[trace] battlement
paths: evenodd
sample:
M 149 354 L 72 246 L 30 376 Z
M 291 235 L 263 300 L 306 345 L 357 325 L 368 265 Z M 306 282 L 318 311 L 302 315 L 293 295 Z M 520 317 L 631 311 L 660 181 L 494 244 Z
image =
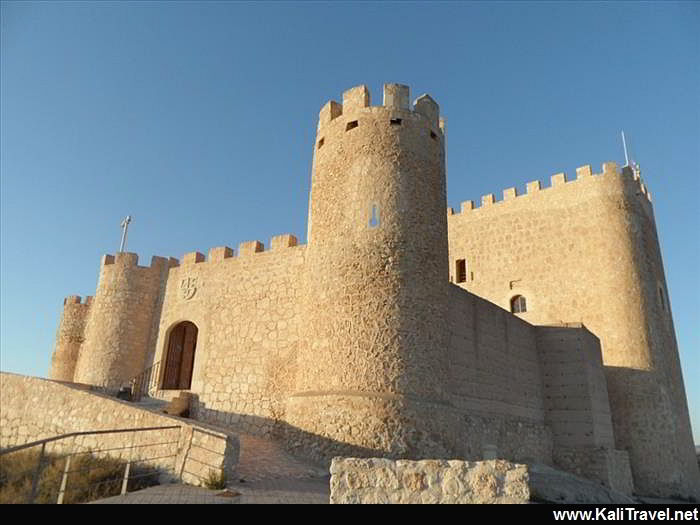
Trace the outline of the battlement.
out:
M 138 266 L 139 257 L 138 254 L 130 252 L 118 252 L 116 256 L 109 254 L 103 255 L 101 262 L 101 266 L 106 266 L 113 265 L 125 267 L 160 269 L 163 267 L 171 267 L 178 264 L 177 259 L 154 256 L 151 259 L 151 264 L 148 266 Z
M 572 180 L 567 180 L 567 174 L 563 172 L 550 176 L 550 186 L 546 187 L 538 180 L 526 183 L 526 194 L 519 194 L 517 188 L 511 187 L 502 191 L 502 199 L 498 200 L 494 194 L 488 194 L 481 197 L 480 204 L 470 200 L 462 202 L 460 210 L 456 212 L 452 207 L 447 208 L 447 215 L 458 215 L 462 213 L 469 212 L 519 198 L 530 196 L 545 191 L 556 191 L 560 188 L 569 188 L 576 184 L 584 183 L 588 181 L 598 180 L 602 177 L 622 177 L 637 186 L 639 194 L 647 205 L 651 206 L 651 195 L 642 180 L 630 167 L 626 166 L 620 171 L 616 162 L 604 162 L 602 166 L 602 172 L 594 174 L 590 165 L 581 166 L 576 169 L 576 178 Z
M 238 256 L 233 248 L 226 246 L 220 246 L 211 248 L 208 252 L 207 256 L 200 252 L 189 252 L 183 255 L 181 264 L 177 259 L 172 258 L 168 259 L 169 267 L 185 266 L 204 263 L 212 263 L 221 262 L 230 259 L 237 259 L 241 257 L 247 257 L 262 253 L 267 253 L 271 251 L 280 251 L 284 249 L 298 246 L 298 240 L 293 234 L 282 234 L 271 238 L 270 243 L 270 248 L 266 251 L 264 243 L 258 240 L 241 242 L 238 247 Z
M 420 95 L 411 105 L 410 100 L 410 87 L 400 84 L 383 84 L 383 104 L 379 107 L 392 108 L 398 110 L 408 111 L 423 117 L 430 123 L 431 127 L 444 133 L 445 129 L 445 120 L 440 118 L 439 105 L 427 94 Z M 352 114 L 370 107 L 371 97 L 369 89 L 365 84 L 351 88 L 343 93 L 342 104 L 332 100 L 326 103 L 320 111 L 318 129 L 344 115 Z
M 93 296 L 86 296 L 84 302 L 81 302 L 81 296 L 76 295 L 72 295 L 64 298 L 64 306 L 71 304 L 74 304 L 88 306 L 92 304 L 93 300 Z

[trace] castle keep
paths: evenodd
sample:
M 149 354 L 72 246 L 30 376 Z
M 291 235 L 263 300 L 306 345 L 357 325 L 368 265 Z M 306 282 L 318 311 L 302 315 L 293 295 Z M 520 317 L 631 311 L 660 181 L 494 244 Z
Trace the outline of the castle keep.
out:
M 385 84 L 382 106 L 372 106 L 365 85 L 344 92 L 342 104 L 332 101 L 321 108 L 315 144 L 306 246 L 290 234 L 273 237 L 267 250 L 260 241 L 243 242 L 235 253 L 230 247 L 211 248 L 208 255 L 188 252 L 181 260 L 153 257 L 150 266 L 139 266 L 136 253 L 103 256 L 96 295 L 84 301 L 74 295 L 65 299 L 51 371 L 52 379 L 95 385 L 116 391 L 152 365 L 159 396 L 184 389 L 196 395 L 194 418 L 283 438 L 289 448 L 324 461 L 336 455 L 411 458 L 505 459 L 553 465 L 629 493 L 700 498 L 700 476 L 696 462 L 674 328 L 650 195 L 636 171 L 605 162 L 601 174 L 584 165 L 569 182 L 564 173 L 552 176 L 550 188 L 529 182 L 525 195 L 508 188 L 501 199 L 484 195 L 479 206 L 467 200 L 458 211 L 446 208 L 445 127 L 436 102 L 424 94 L 411 105 L 408 86 Z

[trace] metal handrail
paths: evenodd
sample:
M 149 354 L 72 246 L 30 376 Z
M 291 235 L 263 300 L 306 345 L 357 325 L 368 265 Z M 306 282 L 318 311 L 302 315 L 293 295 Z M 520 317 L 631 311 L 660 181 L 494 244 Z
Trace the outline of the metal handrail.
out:
M 0 456 L 37 446 L 41 447 L 37 464 L 32 477 L 31 491 L 27 503 L 33 503 L 37 498 L 40 477 L 45 465 L 46 447 L 48 443 L 79 436 L 112 434 L 119 433 L 130 433 L 150 431 L 181 429 L 181 425 L 172 425 L 168 426 L 144 427 L 125 429 L 118 429 L 74 432 L 35 441 L 0 450 Z M 126 493 L 129 479 L 145 476 L 129 474 L 133 464 L 161 459 L 176 458 L 177 452 L 171 455 L 158 456 L 138 459 L 133 457 L 133 449 L 148 446 L 161 446 L 167 444 L 177 445 L 178 441 L 149 443 L 136 445 L 133 439 L 130 447 L 118 447 L 131 449 L 130 456 L 126 462 L 122 482 L 121 495 Z M 80 471 L 70 470 L 71 457 L 79 454 L 104 452 L 112 449 L 92 450 L 88 448 L 88 452 L 69 452 L 62 455 L 66 458 L 58 496 L 57 503 L 63 503 L 68 475 Z M 176 471 L 174 464 L 171 470 Z M 26 473 L 31 471 L 23 471 Z M 107 482 L 99 482 L 98 484 Z
M 150 394 L 152 388 L 156 387 L 159 379 L 160 365 L 161 361 L 158 361 L 147 368 L 136 376 L 130 381 L 131 393 L 131 401 L 138 402 L 143 397 L 144 393 Z

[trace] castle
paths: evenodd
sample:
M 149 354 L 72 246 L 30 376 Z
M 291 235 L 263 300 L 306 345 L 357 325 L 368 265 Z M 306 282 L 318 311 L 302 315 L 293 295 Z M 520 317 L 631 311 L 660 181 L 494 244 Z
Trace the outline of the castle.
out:
M 509 188 L 501 200 L 486 194 L 479 205 L 467 200 L 458 212 L 446 207 L 445 128 L 437 103 L 427 94 L 410 103 L 408 86 L 385 84 L 382 106 L 370 106 L 370 91 L 363 85 L 344 92 L 342 104 L 332 101 L 321 108 L 315 144 L 306 246 L 290 234 L 273 237 L 268 250 L 258 241 L 241 243 L 236 254 L 230 247 L 211 248 L 208 255 L 188 252 L 181 261 L 155 256 L 146 268 L 132 252 L 103 256 L 96 295 L 83 302 L 76 295 L 65 299 L 50 378 L 118 390 L 147 368 L 156 371 L 157 395 L 188 390 L 196 395 L 193 417 L 284 438 L 289 448 L 325 461 L 334 455 L 421 458 L 505 459 L 548 464 L 595 480 L 626 493 L 700 498 L 700 483 L 668 294 L 649 191 L 633 169 L 606 162 L 600 175 L 583 165 L 570 182 L 563 173 L 552 176 L 550 188 L 531 181 L 524 196 Z

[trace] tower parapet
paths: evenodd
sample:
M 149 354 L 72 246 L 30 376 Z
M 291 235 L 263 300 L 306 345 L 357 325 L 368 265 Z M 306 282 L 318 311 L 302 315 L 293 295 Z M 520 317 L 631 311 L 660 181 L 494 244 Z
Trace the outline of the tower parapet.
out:
M 570 180 L 565 172 L 558 173 L 550 177 L 550 184 L 547 188 L 540 180 L 531 181 L 526 184 L 526 192 L 521 195 L 515 187 L 508 188 L 502 191 L 502 198 L 498 199 L 495 194 L 488 194 L 481 197 L 481 206 L 475 206 L 473 201 L 466 201 L 462 202 L 458 211 L 451 208 L 446 209 L 449 216 L 480 209 L 485 206 L 533 196 L 541 192 L 556 192 L 561 191 L 572 192 L 580 190 L 583 184 L 600 184 L 610 179 L 619 180 L 632 193 L 637 195 L 645 213 L 653 217 L 652 198 L 649 190 L 641 179 L 630 167 L 626 166 L 620 169 L 616 162 L 604 162 L 602 166 L 601 172 L 594 174 L 590 165 L 581 166 L 576 169 L 576 178 Z

